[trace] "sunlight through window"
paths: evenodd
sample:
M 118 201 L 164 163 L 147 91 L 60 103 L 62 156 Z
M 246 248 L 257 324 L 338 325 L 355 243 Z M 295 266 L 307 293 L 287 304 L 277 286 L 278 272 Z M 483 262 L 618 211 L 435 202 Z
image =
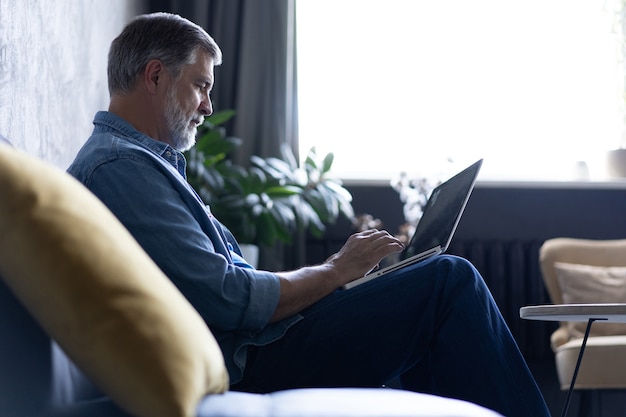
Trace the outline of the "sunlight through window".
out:
M 303 154 L 312 146 L 335 153 L 335 172 L 344 178 L 379 179 L 392 178 L 402 171 L 418 175 L 428 175 L 449 169 L 453 171 L 482 157 L 485 161 L 481 178 L 501 180 L 567 180 L 584 178 L 584 163 L 593 177 L 602 175 L 601 162 L 606 151 L 618 147 L 622 133 L 622 76 L 615 25 L 616 19 L 605 3 L 594 0 L 473 0 L 384 0 L 299 0 L 297 6 L 298 70 L 300 145 Z

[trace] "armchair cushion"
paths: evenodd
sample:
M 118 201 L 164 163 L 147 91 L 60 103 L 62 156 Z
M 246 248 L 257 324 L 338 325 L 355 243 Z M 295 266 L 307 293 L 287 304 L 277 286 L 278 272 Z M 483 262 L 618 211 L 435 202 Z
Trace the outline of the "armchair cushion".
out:
M 626 267 L 613 266 L 608 267 L 555 262 L 554 265 L 562 294 L 563 302 L 567 304 L 594 303 L 626 303 Z M 597 336 L 626 335 L 626 324 L 620 323 L 607 323 L 597 322 L 591 328 L 590 335 Z M 570 339 L 583 337 L 586 327 L 586 323 L 579 323 L 569 322 L 568 327 Z
M 131 414 L 150 416 L 191 416 L 203 394 L 222 392 L 228 388 L 228 378 L 219 346 L 199 315 L 102 203 L 78 182 L 65 173 L 6 145 L 0 144 L 0 275 L 11 292 L 79 368 L 104 392 Z
M 580 366 L 576 382 L 576 389 L 626 389 L 624 374 L 624 357 L 626 357 L 626 335 L 620 336 L 604 336 L 590 337 L 587 342 L 585 354 Z M 556 369 L 561 389 L 565 390 L 569 388 L 575 368 L 582 343 L 582 339 L 573 339 L 557 348 L 555 352 Z

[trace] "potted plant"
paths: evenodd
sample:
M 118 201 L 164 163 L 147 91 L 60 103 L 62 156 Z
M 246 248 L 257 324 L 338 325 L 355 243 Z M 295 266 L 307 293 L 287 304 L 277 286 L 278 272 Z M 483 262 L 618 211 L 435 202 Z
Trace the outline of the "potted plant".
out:
M 241 139 L 227 135 L 225 130 L 221 125 L 234 116 L 235 111 L 229 110 L 216 113 L 207 118 L 199 130 L 196 146 L 186 153 L 188 164 L 188 181 L 210 208 L 212 212 L 235 236 L 240 243 L 271 246 L 278 242 L 291 243 L 296 231 L 308 231 L 318 238 L 324 234 L 327 224 L 332 224 L 342 215 L 352 220 L 354 213 L 351 203 L 351 194 L 330 173 L 333 161 L 332 152 L 322 157 L 312 148 L 302 166 L 298 165 L 293 153 L 285 146 L 282 150 L 282 159 L 252 156 L 248 167 L 235 164 L 228 156 L 242 143 Z

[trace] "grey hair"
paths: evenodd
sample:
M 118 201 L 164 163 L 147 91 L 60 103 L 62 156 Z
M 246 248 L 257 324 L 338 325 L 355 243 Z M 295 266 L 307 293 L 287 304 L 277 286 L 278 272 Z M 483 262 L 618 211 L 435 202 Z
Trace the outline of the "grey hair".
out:
M 114 39 L 110 46 L 107 69 L 109 93 L 126 93 L 132 91 L 149 61 L 155 59 L 159 59 L 175 79 L 179 76 L 184 66 L 195 62 L 197 50 L 203 49 L 212 57 L 215 65 L 220 65 L 222 61 L 222 54 L 220 48 L 209 34 L 201 27 L 178 15 L 166 13 L 152 13 L 138 16 L 129 23 L 118 37 Z

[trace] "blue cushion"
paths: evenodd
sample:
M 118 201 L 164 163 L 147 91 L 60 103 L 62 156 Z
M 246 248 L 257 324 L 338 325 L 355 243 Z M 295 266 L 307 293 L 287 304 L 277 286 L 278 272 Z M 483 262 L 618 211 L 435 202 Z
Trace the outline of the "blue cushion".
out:
M 124 411 L 111 400 L 108 398 L 101 398 L 94 400 L 81 402 L 70 406 L 58 406 L 49 410 L 45 413 L 36 417 L 86 417 L 132 417 L 131 415 Z
M 22 306 L 0 277 L 0 408 L 3 416 L 35 416 L 42 415 L 56 407 L 65 407 L 102 398 L 102 394 L 84 375 L 49 337 Z M 97 404 L 88 406 L 98 408 Z
M 49 404 L 51 391 L 50 383 L 52 375 L 52 347 L 50 339 L 22 306 L 0 278 L 0 394 L 0 409 L 3 415 L 11 416 L 26 415 L 36 415 Z

